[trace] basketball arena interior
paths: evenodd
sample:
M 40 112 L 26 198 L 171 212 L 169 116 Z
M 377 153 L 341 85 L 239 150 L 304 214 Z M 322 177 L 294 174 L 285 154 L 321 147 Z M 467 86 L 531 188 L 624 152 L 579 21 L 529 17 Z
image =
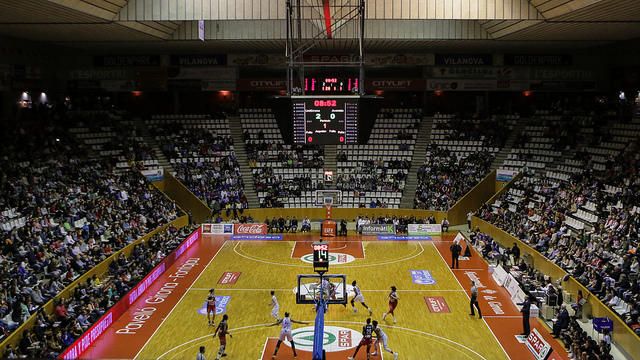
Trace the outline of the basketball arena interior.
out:
M 640 0 L 0 0 L 0 355 L 4 359 L 364 359 L 583 360 L 640 359 Z

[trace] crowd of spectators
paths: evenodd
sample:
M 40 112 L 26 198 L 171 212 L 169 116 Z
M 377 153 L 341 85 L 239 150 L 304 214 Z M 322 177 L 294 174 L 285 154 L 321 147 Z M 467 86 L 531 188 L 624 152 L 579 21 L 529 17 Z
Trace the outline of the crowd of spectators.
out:
M 238 163 L 234 155 L 228 155 L 221 157 L 216 157 L 212 160 L 196 161 L 185 163 L 176 163 L 173 165 L 176 172 L 176 177 L 196 196 L 202 200 L 216 213 L 224 210 L 228 215 L 233 211 L 243 210 L 248 207 L 248 202 L 244 192 L 244 184 L 241 175 Z
M 556 304 L 550 304 L 558 309 L 553 326 L 553 336 L 561 339 L 571 358 L 576 359 L 591 359 L 606 360 L 613 359 L 610 353 L 611 347 L 611 337 L 606 330 L 602 339 L 598 342 L 586 333 L 577 321 L 581 316 L 581 309 L 584 304 L 581 292 L 571 304 L 563 304 L 562 287 L 553 283 L 533 267 L 529 266 L 525 260 L 520 257 L 520 250 L 515 242 L 512 248 L 505 248 L 498 244 L 490 235 L 482 233 L 478 230 L 470 232 L 470 241 L 486 259 L 499 263 L 520 282 L 521 287 L 531 294 L 530 290 L 535 289 L 537 293 L 544 293 L 548 299 L 560 299 Z M 574 316 L 569 316 L 567 305 L 574 310 Z
M 254 168 L 258 166 L 258 163 L 271 163 L 270 165 L 281 168 L 321 168 L 324 164 L 324 148 L 317 145 L 295 145 L 291 148 L 286 147 L 282 144 L 262 141 L 250 141 L 246 143 L 247 155 L 250 167 Z
M 410 165 L 407 161 L 391 161 L 386 163 L 381 159 L 376 160 L 368 160 L 364 161 L 354 168 L 351 168 L 349 173 L 342 173 L 337 176 L 336 181 L 336 185 L 337 189 L 342 190 L 358 192 L 391 191 L 402 191 L 404 187 L 404 182 L 408 176 L 404 170 L 409 169 Z
M 108 256 L 149 231 L 176 218 L 179 211 L 175 204 L 150 185 L 143 176 L 133 171 L 117 174 L 109 171 L 105 162 L 84 159 L 87 152 L 57 127 L 39 124 L 36 129 L 19 129 L 4 136 L 0 159 L 0 218 L 2 242 L 0 248 L 0 336 L 6 335 L 39 310 L 41 306 L 67 285 Z
M 78 285 L 69 298 L 56 300 L 53 314 L 48 315 L 41 309 L 37 311 L 36 323 L 33 328 L 26 331 L 16 347 L 8 347 L 3 358 L 16 358 L 21 357 L 54 359 L 77 339 L 108 310 L 140 281 L 161 261 L 183 241 L 193 228 L 184 228 L 180 230 L 170 226 L 166 231 L 156 234 L 147 241 L 136 245 L 128 257 L 121 255 L 110 263 L 108 272 L 101 276 L 93 276 L 84 283 Z
M 159 124 L 158 127 L 151 130 L 152 134 L 164 136 L 162 143 L 162 151 L 169 159 L 180 158 L 219 156 L 222 152 L 229 151 L 234 144 L 232 137 L 201 129 L 184 129 L 182 124 L 178 123 Z
M 504 119 L 500 117 L 478 120 L 471 119 L 453 118 L 449 119 L 445 122 L 437 122 L 434 128 L 442 130 L 449 130 L 445 140 L 481 141 L 483 141 L 484 146 L 491 147 L 503 147 L 507 138 L 509 133 L 509 129 Z
M 276 176 L 272 167 L 264 167 L 259 169 L 255 169 L 253 175 L 256 191 L 261 192 L 267 192 L 261 204 L 262 208 L 283 207 L 283 203 L 278 199 L 285 197 L 300 197 L 303 191 L 310 191 L 318 189 L 321 183 L 312 180 L 309 175 L 303 175 L 286 178 L 281 174 Z
M 415 208 L 419 209 L 442 210 L 447 210 L 486 176 L 489 171 L 494 156 L 490 153 L 485 151 L 473 153 L 467 156 L 459 158 L 448 150 L 433 146 L 430 151 L 430 155 L 424 165 L 419 168 L 417 176 L 418 184 L 416 189 Z
M 501 198 L 499 208 L 486 205 L 479 211 L 479 216 L 528 243 L 546 257 L 560 265 L 604 302 L 614 307 L 624 302 L 629 308 L 619 313 L 625 322 L 640 334 L 640 287 L 638 280 L 640 266 L 637 252 L 640 229 L 640 182 L 638 178 L 640 159 L 636 144 L 632 144 L 601 172 L 585 169 L 583 173 L 575 174 L 566 182 L 557 182 L 541 177 L 522 177 L 513 184 L 513 188 L 522 191 L 523 197 L 516 202 L 507 192 Z M 581 231 L 572 230 L 565 222 L 566 218 L 588 203 L 594 204 L 598 221 L 586 225 Z M 618 191 L 606 191 L 606 185 L 617 187 Z

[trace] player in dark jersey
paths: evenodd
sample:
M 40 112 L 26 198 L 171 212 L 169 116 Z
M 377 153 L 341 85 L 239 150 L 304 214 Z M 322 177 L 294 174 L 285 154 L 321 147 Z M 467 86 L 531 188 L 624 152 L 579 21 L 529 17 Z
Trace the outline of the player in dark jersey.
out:
M 362 333 L 363 337 L 359 344 L 358 344 L 352 357 L 347 358 L 350 360 L 354 360 L 360 348 L 364 345 L 366 345 L 366 349 L 367 359 L 370 359 L 370 350 L 372 342 L 372 337 L 374 332 L 374 328 L 371 322 L 371 318 L 367 318 L 366 323 L 363 327 Z
M 215 324 L 215 319 L 216 307 L 214 289 L 210 289 L 206 301 L 206 310 L 208 322 L 209 327 L 210 326 L 214 326 Z
M 222 320 L 219 324 L 215 331 L 213 337 L 218 336 L 220 343 L 220 347 L 215 360 L 219 360 L 223 357 L 228 355 L 225 353 L 226 345 L 226 335 L 232 338 L 232 335 L 228 331 L 228 314 L 224 314 Z

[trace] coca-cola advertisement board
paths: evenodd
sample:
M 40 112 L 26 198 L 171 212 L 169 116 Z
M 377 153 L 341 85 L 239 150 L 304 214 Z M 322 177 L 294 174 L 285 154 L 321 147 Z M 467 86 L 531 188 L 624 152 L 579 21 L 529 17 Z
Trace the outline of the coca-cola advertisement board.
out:
M 251 223 L 247 224 L 234 224 L 234 234 L 251 235 L 266 235 L 268 230 L 267 225 L 262 223 Z

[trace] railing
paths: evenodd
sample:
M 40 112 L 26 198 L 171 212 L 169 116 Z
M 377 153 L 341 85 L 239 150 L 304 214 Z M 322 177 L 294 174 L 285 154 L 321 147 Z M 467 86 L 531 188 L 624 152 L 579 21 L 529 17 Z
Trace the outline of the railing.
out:
M 462 224 L 466 222 L 468 212 L 479 208 L 494 194 L 496 185 L 496 171 L 494 170 L 488 174 L 452 206 L 448 211 L 448 221 L 452 224 Z
M 204 222 L 211 217 L 212 211 L 203 201 L 196 196 L 180 181 L 167 171 L 164 172 L 164 181 L 153 184 L 160 189 L 170 198 L 178 204 L 183 209 L 190 212 L 192 222 L 198 224 Z
M 165 231 L 168 227 L 173 226 L 177 228 L 181 228 L 188 225 L 188 217 L 184 215 L 169 223 L 159 227 L 139 238 L 113 254 L 91 269 L 79 277 L 66 287 L 58 294 L 47 302 L 43 307 L 46 314 L 51 315 L 54 310 L 54 303 L 60 299 L 70 297 L 77 286 L 84 283 L 95 275 L 100 277 L 109 270 L 109 264 L 123 253 L 126 257 L 132 252 L 134 247 L 144 241 L 146 241 L 159 232 Z M 10 344 L 14 347 L 18 344 L 24 331 L 32 328 L 36 321 L 36 314 L 34 313 L 0 344 L 0 354 L 4 354 L 6 349 Z
M 607 317 L 613 320 L 614 325 L 613 328 L 612 338 L 616 344 L 623 349 L 626 354 L 640 354 L 640 339 L 626 323 L 611 309 L 585 287 L 572 277 L 567 280 L 562 282 L 563 291 L 571 294 L 575 297 L 580 289 L 592 308 L 592 313 L 594 317 Z M 522 256 L 526 255 L 530 256 L 533 262 L 533 267 L 554 280 L 562 279 L 568 274 L 565 270 L 541 254 L 536 250 L 524 242 L 505 231 L 475 216 L 471 219 L 473 228 L 478 227 L 480 232 L 488 234 L 499 244 L 504 247 L 511 247 L 514 242 L 520 247 Z

